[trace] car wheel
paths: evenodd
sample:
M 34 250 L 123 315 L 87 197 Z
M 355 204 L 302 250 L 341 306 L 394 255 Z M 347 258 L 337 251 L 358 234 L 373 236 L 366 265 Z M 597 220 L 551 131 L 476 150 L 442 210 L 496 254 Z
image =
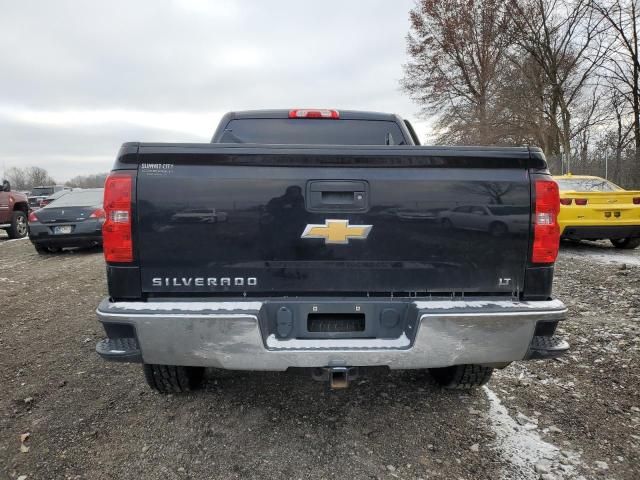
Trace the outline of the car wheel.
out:
M 508 231 L 508 229 L 506 225 L 502 223 L 498 222 L 491 224 L 489 231 L 492 236 L 501 236 L 505 235 Z
M 39 255 L 47 255 L 55 253 L 58 253 L 61 249 L 57 247 L 46 246 L 41 244 L 35 243 L 34 244 L 35 249 Z
M 204 375 L 204 367 L 173 366 L 167 365 L 144 364 L 143 367 L 145 378 L 149 386 L 158 392 L 167 394 L 172 393 L 181 393 L 196 390 L 201 386 Z
M 8 234 L 9 238 L 14 239 L 22 238 L 26 237 L 28 232 L 27 221 L 27 215 L 22 211 L 14 211 L 12 217 L 11 226 L 6 230 Z
M 610 241 L 614 247 L 621 249 L 634 249 L 640 246 L 640 237 L 636 238 L 612 239 Z
M 430 368 L 429 372 L 439 385 L 447 389 L 468 390 L 484 385 L 490 380 L 494 368 L 477 365 L 466 364 L 441 368 Z

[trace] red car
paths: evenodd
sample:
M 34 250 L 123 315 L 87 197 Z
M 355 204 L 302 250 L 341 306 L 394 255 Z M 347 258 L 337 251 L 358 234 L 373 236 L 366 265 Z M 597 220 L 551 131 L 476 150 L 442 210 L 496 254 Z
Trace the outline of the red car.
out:
M 12 239 L 21 238 L 25 237 L 28 233 L 27 216 L 29 211 L 27 196 L 19 192 L 11 191 L 10 183 L 5 179 L 0 186 L 0 229 L 4 229 Z

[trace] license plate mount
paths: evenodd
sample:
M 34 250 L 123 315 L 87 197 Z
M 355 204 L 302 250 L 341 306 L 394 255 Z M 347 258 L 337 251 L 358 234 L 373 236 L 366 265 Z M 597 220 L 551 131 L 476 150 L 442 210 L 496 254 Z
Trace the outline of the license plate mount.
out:
M 73 229 L 73 226 L 69 225 L 65 225 L 61 226 L 57 226 L 53 227 L 53 233 L 56 235 L 63 235 L 72 233 Z

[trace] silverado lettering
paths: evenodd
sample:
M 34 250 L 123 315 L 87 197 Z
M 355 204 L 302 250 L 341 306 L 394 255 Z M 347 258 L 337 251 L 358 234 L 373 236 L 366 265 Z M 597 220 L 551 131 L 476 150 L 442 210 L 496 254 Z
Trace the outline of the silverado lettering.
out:
M 169 287 L 186 287 L 193 286 L 199 287 L 232 286 L 257 286 L 257 278 L 253 277 L 233 277 L 235 278 L 225 277 L 220 278 L 212 277 L 154 277 L 151 284 L 155 287 L 160 287 L 164 286 Z

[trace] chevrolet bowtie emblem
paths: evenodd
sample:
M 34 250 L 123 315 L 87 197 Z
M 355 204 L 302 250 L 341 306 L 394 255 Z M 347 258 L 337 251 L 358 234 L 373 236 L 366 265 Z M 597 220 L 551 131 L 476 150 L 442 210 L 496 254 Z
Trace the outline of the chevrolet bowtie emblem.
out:
M 324 225 L 318 224 L 308 224 L 300 238 L 324 239 L 326 244 L 348 244 L 350 239 L 366 239 L 373 225 L 349 225 L 349 220 L 327 219 Z

